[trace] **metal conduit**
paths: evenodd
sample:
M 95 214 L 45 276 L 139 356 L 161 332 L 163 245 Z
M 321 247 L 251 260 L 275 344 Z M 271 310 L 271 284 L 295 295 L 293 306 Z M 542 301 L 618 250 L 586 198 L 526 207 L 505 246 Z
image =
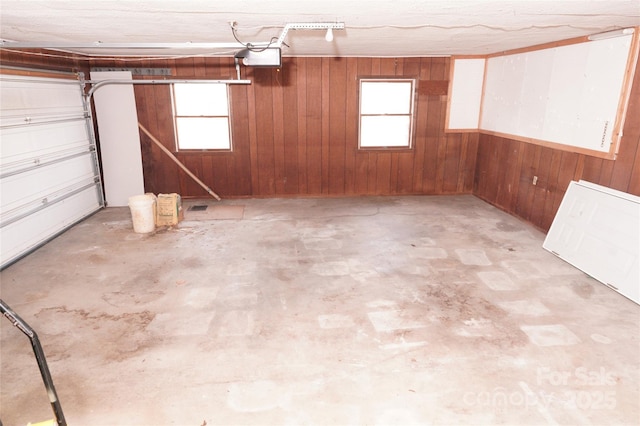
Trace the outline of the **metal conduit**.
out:
M 89 83 L 93 85 L 86 95 L 89 99 L 96 90 L 105 85 L 114 84 L 209 84 L 213 83 L 228 84 L 251 84 L 251 80 L 233 80 L 235 79 L 227 80 L 205 80 L 171 79 L 164 80 L 97 80 L 99 81 L 86 80 L 85 83 Z

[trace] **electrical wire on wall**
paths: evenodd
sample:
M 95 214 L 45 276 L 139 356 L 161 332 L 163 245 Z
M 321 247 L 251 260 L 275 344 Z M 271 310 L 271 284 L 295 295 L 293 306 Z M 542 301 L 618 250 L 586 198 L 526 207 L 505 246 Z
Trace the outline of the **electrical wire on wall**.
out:
M 239 43 L 249 50 L 255 52 L 262 52 L 269 48 L 278 41 L 278 37 L 272 37 L 266 46 L 262 47 L 257 47 L 250 43 L 246 43 L 240 40 L 237 34 L 236 22 L 231 22 L 230 25 L 234 39 Z M 290 47 L 284 43 L 287 47 Z

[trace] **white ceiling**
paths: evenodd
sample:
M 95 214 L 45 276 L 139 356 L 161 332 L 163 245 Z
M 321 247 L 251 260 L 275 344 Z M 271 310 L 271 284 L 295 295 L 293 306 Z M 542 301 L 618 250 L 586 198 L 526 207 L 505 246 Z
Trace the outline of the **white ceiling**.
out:
M 118 43 L 175 42 L 235 43 L 229 22 L 236 21 L 238 38 L 244 42 L 267 42 L 273 37 L 278 37 L 285 24 L 296 22 L 344 22 L 346 30 L 336 31 L 333 43 L 325 42 L 323 31 L 303 30 L 289 31 L 285 41 L 289 46 L 283 49 L 283 56 L 353 56 L 394 57 L 492 53 L 621 28 L 640 26 L 640 0 L 620 0 L 488 1 L 376 0 L 299 0 L 103 1 L 72 1 L 58 0 L 36 1 L 0 0 L 0 38 L 7 41 L 30 42 Z M 119 55 L 144 54 L 150 51 L 83 49 L 67 49 L 90 54 Z M 234 49 L 211 50 L 210 54 L 233 55 Z M 162 50 L 163 54 L 185 53 L 184 49 L 170 52 Z

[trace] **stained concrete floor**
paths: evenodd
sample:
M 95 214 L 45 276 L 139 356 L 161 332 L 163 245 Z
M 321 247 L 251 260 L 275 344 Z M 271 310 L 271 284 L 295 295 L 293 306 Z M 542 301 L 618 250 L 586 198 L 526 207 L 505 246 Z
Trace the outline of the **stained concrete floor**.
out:
M 209 206 L 218 216 L 189 216 L 179 226 L 147 235 L 134 234 L 128 208 L 106 208 L 1 273 L 1 297 L 39 333 L 67 421 L 72 425 L 254 425 L 564 424 L 569 425 L 640 424 L 639 371 L 640 307 L 540 248 L 545 234 L 470 195 L 439 197 L 369 197 L 365 198 L 229 200 Z M 0 323 L 1 363 L 0 417 L 6 426 L 53 418 L 28 339 L 3 318 Z

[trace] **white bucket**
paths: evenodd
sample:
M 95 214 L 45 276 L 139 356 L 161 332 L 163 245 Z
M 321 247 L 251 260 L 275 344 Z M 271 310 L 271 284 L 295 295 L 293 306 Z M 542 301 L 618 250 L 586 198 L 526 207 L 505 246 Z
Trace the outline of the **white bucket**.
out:
M 155 231 L 155 197 L 151 194 L 147 194 L 143 195 L 140 195 L 129 197 L 128 202 L 131 212 L 133 224 L 134 232 L 139 233 L 149 233 Z

